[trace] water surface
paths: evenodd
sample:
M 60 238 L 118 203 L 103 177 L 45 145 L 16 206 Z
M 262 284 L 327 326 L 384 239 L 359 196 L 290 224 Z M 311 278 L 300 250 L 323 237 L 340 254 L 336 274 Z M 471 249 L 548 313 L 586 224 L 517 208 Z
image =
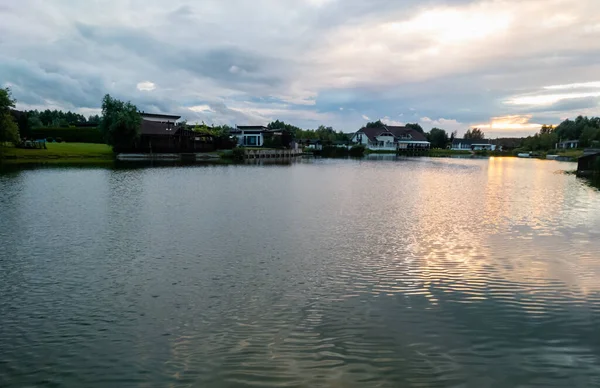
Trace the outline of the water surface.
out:
M 287 166 L 216 166 L 125 169 L 89 168 L 49 168 L 11 171 L 0 176 L 0 386 L 121 387 L 293 387 L 600 386 L 600 191 L 564 171 L 575 169 L 573 163 L 497 158 L 479 160 L 417 158 L 394 160 L 307 160 Z

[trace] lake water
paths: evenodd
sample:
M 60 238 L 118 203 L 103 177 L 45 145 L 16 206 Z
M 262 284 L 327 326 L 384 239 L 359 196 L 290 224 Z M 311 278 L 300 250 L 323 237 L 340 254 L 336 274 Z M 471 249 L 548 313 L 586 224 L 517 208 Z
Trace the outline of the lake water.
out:
M 0 175 L 0 387 L 98 387 L 514 387 L 587 387 L 600 385 L 600 191 L 562 170 L 575 170 L 575 164 L 510 158 L 382 160 L 305 160 L 285 166 L 214 166 L 135 168 L 49 168 L 12 171 Z

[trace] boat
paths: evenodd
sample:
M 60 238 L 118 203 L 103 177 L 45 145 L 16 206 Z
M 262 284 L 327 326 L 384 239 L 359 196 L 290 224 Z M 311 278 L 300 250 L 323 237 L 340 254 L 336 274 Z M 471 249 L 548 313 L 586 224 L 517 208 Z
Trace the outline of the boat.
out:
M 531 153 L 518 153 L 517 156 L 521 158 L 530 158 L 532 157 Z

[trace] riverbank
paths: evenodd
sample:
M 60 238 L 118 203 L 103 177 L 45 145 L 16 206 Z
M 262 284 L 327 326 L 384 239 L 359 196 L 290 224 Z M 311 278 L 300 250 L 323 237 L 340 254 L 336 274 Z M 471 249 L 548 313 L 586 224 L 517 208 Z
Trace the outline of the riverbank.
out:
M 47 149 L 27 149 L 17 148 L 10 146 L 2 146 L 0 149 L 0 157 L 4 163 L 21 163 L 58 162 L 81 163 L 90 162 L 94 163 L 101 162 L 110 162 L 114 160 L 114 154 L 111 147 L 105 144 L 83 143 L 46 143 Z

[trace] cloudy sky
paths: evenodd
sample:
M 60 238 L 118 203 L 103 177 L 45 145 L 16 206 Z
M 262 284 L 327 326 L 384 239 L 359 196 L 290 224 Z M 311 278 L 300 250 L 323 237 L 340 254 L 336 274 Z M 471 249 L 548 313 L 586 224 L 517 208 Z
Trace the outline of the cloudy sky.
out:
M 178 114 L 191 121 L 219 124 L 265 124 L 277 118 L 308 129 L 327 124 L 345 132 L 353 132 L 369 121 L 380 119 L 389 123 L 420 122 L 426 129 L 436 126 L 462 133 L 470 126 L 481 126 L 489 137 L 535 133 L 541 123 L 551 124 L 579 114 L 600 115 L 600 0 L 168 0 L 0 0 L 0 85 L 11 87 L 21 109 L 65 108 L 86 114 L 97 113 L 103 94 L 134 102 L 140 110 Z

